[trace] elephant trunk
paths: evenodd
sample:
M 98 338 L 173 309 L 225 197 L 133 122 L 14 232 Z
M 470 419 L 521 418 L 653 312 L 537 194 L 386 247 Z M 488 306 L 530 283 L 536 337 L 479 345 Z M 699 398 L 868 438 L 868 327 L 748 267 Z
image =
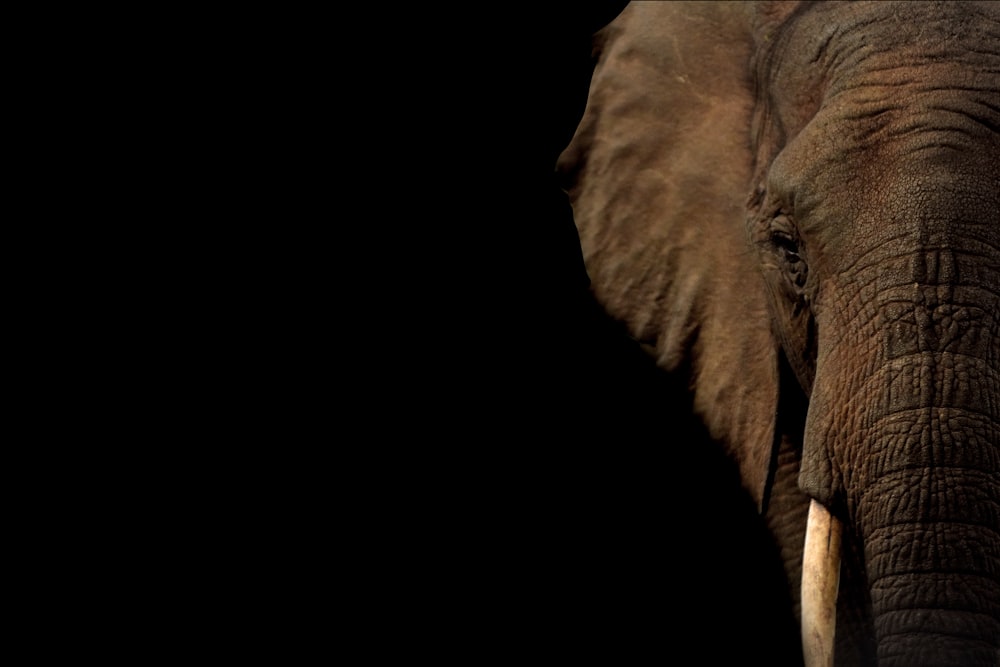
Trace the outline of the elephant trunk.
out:
M 960 286 L 941 287 L 913 282 L 884 291 L 873 303 L 879 304 L 863 325 L 824 345 L 822 332 L 807 425 L 800 486 L 844 522 L 844 541 L 861 554 L 861 576 L 868 585 L 878 666 L 1000 665 L 1000 340 L 997 335 L 1000 303 L 994 291 Z M 807 580 L 803 579 L 803 617 L 806 613 Z M 811 564 L 805 555 L 804 576 Z
M 998 369 L 995 296 L 991 291 L 917 286 L 905 294 L 916 294 L 917 307 L 886 306 L 879 321 L 883 326 L 880 370 L 861 399 L 870 401 L 855 432 L 855 455 L 842 458 L 848 511 L 853 517 L 858 542 L 862 545 L 880 667 L 891 665 L 1000 665 L 1000 373 Z
M 910 419 L 891 428 L 896 435 L 881 434 L 869 446 L 874 454 L 870 467 L 885 467 L 877 476 L 863 464 L 851 476 L 854 480 L 875 479 L 862 488 L 848 486 L 847 495 L 858 494 L 851 525 L 863 547 L 866 575 L 869 586 L 879 666 L 1000 665 L 1000 477 L 997 466 L 998 422 L 982 423 L 983 415 L 929 408 L 918 412 L 927 419 L 939 414 L 935 424 L 916 425 Z M 810 511 L 803 563 L 802 604 L 803 640 L 807 667 L 827 667 L 835 664 L 834 647 L 835 611 L 840 570 L 840 522 L 814 501 Z M 912 439 L 925 442 L 921 457 L 910 452 L 902 463 L 892 455 Z M 966 420 L 981 420 L 978 427 L 950 433 L 946 423 L 961 423 Z M 935 459 L 919 466 L 915 462 L 920 458 Z M 975 442 L 977 432 L 986 440 Z
M 1000 655 L 1000 535 L 997 531 L 998 485 L 997 474 L 963 468 L 936 466 L 900 470 L 888 473 L 867 489 L 859 505 L 857 521 L 864 547 L 867 578 L 869 582 L 879 665 L 997 665 Z

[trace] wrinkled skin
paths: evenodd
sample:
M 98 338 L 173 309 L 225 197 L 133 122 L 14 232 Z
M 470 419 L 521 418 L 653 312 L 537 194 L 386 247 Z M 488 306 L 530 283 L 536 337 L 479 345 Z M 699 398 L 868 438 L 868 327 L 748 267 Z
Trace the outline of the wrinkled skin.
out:
M 597 36 L 598 57 L 585 115 L 558 165 L 572 204 L 593 291 L 601 304 L 651 350 L 664 370 L 689 373 L 696 414 L 739 462 L 742 480 L 758 502 L 781 548 L 793 597 L 798 598 L 807 505 L 815 498 L 845 525 L 834 657 L 838 665 L 1000 665 L 1000 97 L 1000 2 L 633 3 Z

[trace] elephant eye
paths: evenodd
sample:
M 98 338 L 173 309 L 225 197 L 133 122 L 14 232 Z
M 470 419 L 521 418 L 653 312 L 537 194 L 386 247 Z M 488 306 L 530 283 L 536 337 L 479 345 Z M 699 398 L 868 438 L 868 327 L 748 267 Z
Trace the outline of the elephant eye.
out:
M 780 256 L 789 261 L 799 261 L 799 254 L 798 245 L 794 239 L 789 235 L 783 232 L 773 232 L 771 240 Z
M 787 272 L 788 277 L 795 287 L 802 288 L 805 284 L 807 272 L 807 266 L 802 258 L 798 242 L 792 235 L 784 231 L 774 231 L 771 235 L 771 239 L 775 252 L 782 261 Z

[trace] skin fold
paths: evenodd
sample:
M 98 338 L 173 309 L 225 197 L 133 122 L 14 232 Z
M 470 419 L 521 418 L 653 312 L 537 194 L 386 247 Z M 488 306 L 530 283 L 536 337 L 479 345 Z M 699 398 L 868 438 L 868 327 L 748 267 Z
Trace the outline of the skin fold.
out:
M 686 374 L 696 416 L 738 463 L 743 484 L 751 492 L 779 545 L 793 599 L 799 600 L 806 518 L 811 499 L 843 526 L 833 659 L 837 665 L 1000 665 L 1000 3 L 982 2 L 668 2 L 634 2 L 595 36 L 596 62 L 585 114 L 557 166 L 571 202 L 594 295 L 605 309 L 651 350 L 663 371 Z

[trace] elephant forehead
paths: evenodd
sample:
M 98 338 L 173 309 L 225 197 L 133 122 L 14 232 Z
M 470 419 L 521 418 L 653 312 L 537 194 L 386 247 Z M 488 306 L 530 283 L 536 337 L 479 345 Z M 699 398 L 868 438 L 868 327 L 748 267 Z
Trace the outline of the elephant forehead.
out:
M 868 219 L 876 225 L 914 224 L 935 225 L 976 224 L 986 227 L 983 233 L 1000 242 L 1000 191 L 997 187 L 1000 158 L 1000 137 L 995 133 L 976 133 L 961 126 L 961 120 L 950 120 L 952 127 L 915 109 L 899 111 L 913 117 L 899 120 L 901 129 L 889 127 L 879 131 L 877 136 L 862 131 L 852 134 L 852 121 L 839 112 L 829 119 L 820 115 L 774 160 L 769 177 L 771 185 L 781 192 L 807 233 L 813 225 L 824 226 Z
M 974 159 L 967 153 L 945 146 L 933 146 L 908 159 L 879 155 L 882 151 L 858 150 L 845 159 L 815 160 L 793 178 L 797 183 L 793 197 L 797 221 L 805 235 L 827 251 L 827 257 L 838 258 L 846 265 L 852 265 L 860 254 L 887 245 L 899 252 L 919 252 L 923 249 L 948 248 L 968 252 L 994 268 L 992 284 L 1000 285 L 996 267 L 1000 267 L 1000 192 L 996 185 L 1000 151 L 996 151 L 993 165 Z
M 1000 11 L 995 2 L 918 2 L 906 0 L 893 2 L 811 3 L 788 24 L 783 43 L 787 46 L 782 55 L 782 61 L 794 63 L 795 68 L 810 63 L 817 63 L 829 69 L 841 68 L 845 71 L 855 71 L 872 57 L 894 58 L 902 76 L 910 66 L 918 66 L 923 62 L 977 60 L 982 54 L 989 54 L 1000 39 Z
M 819 127 L 825 145 L 857 153 L 893 145 L 898 149 L 915 150 L 945 142 L 975 151 L 984 138 L 995 140 L 1000 121 L 1000 3 L 817 3 L 790 25 L 787 33 L 774 48 L 777 56 L 768 60 L 772 90 L 787 137 L 792 138 L 808 124 Z
M 937 184 L 910 186 L 910 194 L 952 190 L 946 187 L 949 180 L 974 180 L 995 191 L 1000 146 L 1000 3 L 816 3 L 800 14 L 774 44 L 770 57 L 761 58 L 770 90 L 764 117 L 774 119 L 785 144 L 771 168 L 772 185 L 796 198 L 798 211 L 836 199 L 842 207 L 865 206 L 865 200 L 903 204 L 911 198 L 891 189 L 904 180 L 903 173 L 923 170 L 934 175 Z
M 810 128 L 814 135 L 813 140 L 835 149 L 834 158 L 849 163 L 865 163 L 851 167 L 889 167 L 916 160 L 940 163 L 945 169 L 956 170 L 975 163 L 977 169 L 995 168 L 1000 147 L 1000 105 L 1000 47 L 989 66 L 950 62 L 928 62 L 920 64 L 909 76 L 899 73 L 897 65 L 867 64 L 828 90 Z
M 903 284 L 976 282 L 993 286 L 1000 294 L 1000 189 L 996 188 L 1000 151 L 995 151 L 993 164 L 972 159 L 968 153 L 945 146 L 924 150 L 911 159 L 867 158 L 879 151 L 843 151 L 840 156 L 815 157 L 824 151 L 799 143 L 794 150 L 775 161 L 776 180 L 791 182 L 791 207 L 813 267 L 822 274 L 839 276 L 849 282 L 859 279 L 857 285 L 876 283 L 860 279 L 859 270 L 866 266 L 879 275 L 899 277 Z

